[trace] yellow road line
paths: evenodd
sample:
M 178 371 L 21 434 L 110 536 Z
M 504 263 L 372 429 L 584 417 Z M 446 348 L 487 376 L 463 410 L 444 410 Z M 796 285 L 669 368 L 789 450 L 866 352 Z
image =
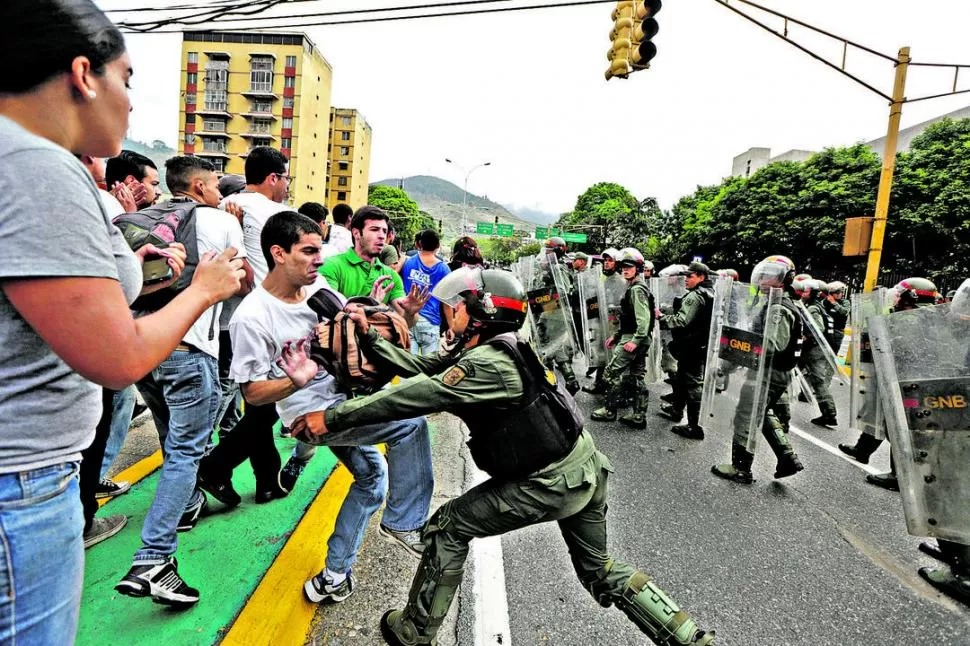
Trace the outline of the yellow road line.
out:
M 154 453 L 144 458 L 112 477 L 112 480 L 121 481 L 127 481 L 132 485 L 151 474 L 161 466 L 163 462 L 163 457 L 160 449 Z M 112 499 L 112 498 L 99 499 L 99 508 Z
M 353 477 L 343 465 L 339 464 L 309 507 L 298 525 L 244 607 L 225 638 L 221 643 L 226 646 L 255 646 L 305 643 L 309 628 L 318 606 L 307 601 L 303 594 L 302 583 L 325 567 L 326 539 L 332 533 L 337 514 L 353 481 Z

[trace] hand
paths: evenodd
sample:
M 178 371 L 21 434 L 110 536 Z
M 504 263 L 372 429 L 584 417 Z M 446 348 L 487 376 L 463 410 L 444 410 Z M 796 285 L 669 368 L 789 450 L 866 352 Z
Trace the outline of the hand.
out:
M 612 338 L 610 338 L 606 340 L 604 345 L 607 350 L 612 350 L 615 344 L 615 340 Z
M 302 388 L 312 381 L 317 375 L 319 371 L 319 367 L 308 355 L 309 336 L 301 339 L 288 341 L 284 343 L 280 357 L 276 359 L 276 364 L 287 375 L 297 388 Z
M 143 246 L 136 251 L 135 254 L 141 264 L 144 264 L 146 256 L 152 255 L 166 258 L 168 266 L 172 269 L 173 274 L 172 277 L 164 281 L 149 286 L 150 292 L 146 292 L 144 288 L 142 294 L 158 291 L 175 283 L 183 272 L 187 255 L 184 246 L 180 243 L 172 242 L 168 247 L 161 249 L 150 243 Z
M 623 345 L 623 348 L 626 352 L 631 353 L 637 350 L 638 344 L 632 341 L 629 341 Z
M 192 286 L 202 290 L 208 298 L 211 305 L 222 301 L 237 293 L 246 275 L 242 259 L 236 259 L 237 249 L 230 247 L 220 253 L 213 251 L 206 252 L 200 259 L 193 276 Z
M 109 192 L 118 200 L 124 210 L 125 213 L 131 213 L 137 211 L 138 207 L 134 197 L 129 187 L 121 182 L 116 182 Z
M 306 443 L 316 445 L 320 441 L 314 436 L 320 436 L 328 433 L 325 420 L 325 411 L 315 411 L 303 415 L 297 418 L 290 427 L 294 437 Z
M 385 299 L 395 284 L 391 276 L 382 276 L 376 280 L 372 286 L 370 297 L 379 303 L 383 303 Z
M 241 226 L 243 222 L 244 210 L 239 204 L 231 202 L 225 202 L 222 207 L 223 210 L 234 217 L 238 221 Z
M 358 303 L 351 303 L 344 310 L 349 318 L 354 322 L 358 330 L 362 334 L 366 334 L 369 330 L 369 323 L 363 308 Z
M 134 201 L 137 206 L 136 209 L 145 206 L 150 206 L 145 185 L 138 181 L 132 179 L 132 181 L 125 183 L 133 197 Z
M 426 286 L 422 288 L 416 283 L 412 285 L 408 294 L 404 299 L 400 301 L 400 305 L 407 313 L 412 315 L 417 314 L 421 310 L 431 297 L 431 291 L 430 287 Z

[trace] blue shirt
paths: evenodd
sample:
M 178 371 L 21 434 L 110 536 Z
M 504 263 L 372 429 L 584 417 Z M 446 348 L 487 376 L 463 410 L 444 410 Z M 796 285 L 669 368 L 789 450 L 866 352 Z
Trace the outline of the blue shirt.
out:
M 451 271 L 447 265 L 440 260 L 432 267 L 425 266 L 421 259 L 420 255 L 415 255 L 408 258 L 402 267 L 401 272 L 405 293 L 409 293 L 413 284 L 417 284 L 421 288 L 428 287 L 432 289 Z M 441 320 L 439 301 L 432 296 L 420 312 L 420 316 L 436 326 L 440 326 Z

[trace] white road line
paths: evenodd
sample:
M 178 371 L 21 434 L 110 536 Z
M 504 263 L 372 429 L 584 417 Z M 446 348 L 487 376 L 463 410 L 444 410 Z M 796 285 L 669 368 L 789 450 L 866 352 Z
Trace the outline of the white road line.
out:
M 471 551 L 474 562 L 473 592 L 474 598 L 474 620 L 475 646 L 511 646 L 511 635 L 504 567 L 503 551 L 500 536 L 472 540 Z M 475 472 L 472 479 L 476 485 L 485 480 L 487 476 L 472 465 Z
M 828 452 L 862 470 L 873 475 L 884 472 L 872 466 L 859 463 L 843 453 L 837 448 L 794 426 L 790 425 L 790 432 Z

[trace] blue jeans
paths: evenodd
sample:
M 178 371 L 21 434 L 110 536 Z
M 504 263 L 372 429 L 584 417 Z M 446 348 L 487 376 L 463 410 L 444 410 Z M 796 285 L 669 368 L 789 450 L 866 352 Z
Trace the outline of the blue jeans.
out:
M 28 645 L 73 644 L 77 627 L 83 582 L 84 554 L 82 537 L 84 521 L 78 483 L 79 464 L 74 461 L 29 471 L 0 475 L 0 643 Z
M 115 392 L 113 397 L 112 406 L 113 407 L 109 435 L 101 468 L 101 477 L 104 477 L 114 460 L 120 452 L 124 444 L 132 420 L 132 416 L 136 401 L 136 391 L 134 385 L 123 390 Z
M 422 316 L 418 315 L 414 326 L 411 331 L 412 335 L 411 342 L 411 353 L 422 356 L 432 356 L 437 354 L 439 342 L 439 326 L 430 322 Z
M 397 531 L 420 530 L 426 523 L 434 485 L 429 430 L 424 417 L 382 424 L 366 425 L 323 436 L 323 441 L 354 476 L 354 481 L 337 516 L 333 533 L 328 542 L 327 567 L 334 572 L 344 572 L 352 565 L 360 548 L 368 522 L 387 494 L 386 507 L 381 521 L 384 526 Z M 316 447 L 300 443 L 294 449 L 294 457 L 308 461 Z M 372 444 L 387 443 L 386 472 L 384 458 Z
M 198 466 L 214 427 L 216 413 L 221 397 L 216 359 L 202 352 L 175 350 L 164 362 L 137 384 L 155 419 L 164 459 L 154 499 L 144 522 L 141 538 L 143 546 L 134 556 L 134 564 L 158 564 L 177 550 L 176 526 L 186 508 L 196 504 L 202 494 L 195 489 Z

